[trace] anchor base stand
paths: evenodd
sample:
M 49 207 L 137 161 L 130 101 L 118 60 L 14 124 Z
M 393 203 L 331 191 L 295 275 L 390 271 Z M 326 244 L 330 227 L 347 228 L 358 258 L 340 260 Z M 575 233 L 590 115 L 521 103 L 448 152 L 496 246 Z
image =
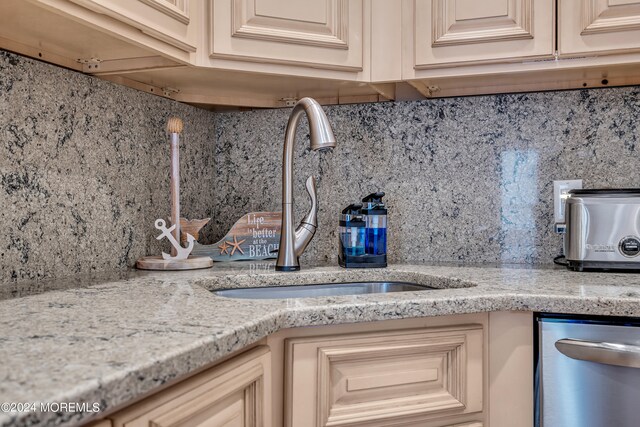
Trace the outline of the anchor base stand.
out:
M 137 261 L 136 266 L 138 269 L 149 270 L 163 270 L 167 271 L 176 270 L 188 270 L 209 268 L 213 266 L 213 260 L 209 257 L 192 257 L 181 260 L 166 260 L 161 257 L 163 256 L 150 256 L 141 258 Z

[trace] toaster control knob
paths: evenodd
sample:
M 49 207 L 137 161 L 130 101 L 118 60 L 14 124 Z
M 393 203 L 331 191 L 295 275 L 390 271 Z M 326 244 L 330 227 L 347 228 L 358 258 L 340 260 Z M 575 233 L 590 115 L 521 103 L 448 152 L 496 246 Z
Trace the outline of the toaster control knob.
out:
M 632 257 L 637 256 L 640 252 L 640 238 L 629 236 L 631 237 L 626 237 L 621 240 L 619 244 L 619 248 L 623 255 L 628 257 Z

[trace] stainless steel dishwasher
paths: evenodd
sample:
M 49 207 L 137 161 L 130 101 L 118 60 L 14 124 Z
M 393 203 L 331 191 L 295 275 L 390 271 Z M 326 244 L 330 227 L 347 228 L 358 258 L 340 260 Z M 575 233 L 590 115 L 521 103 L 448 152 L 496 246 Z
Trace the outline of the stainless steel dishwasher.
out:
M 537 316 L 538 338 L 538 358 L 536 368 L 536 426 L 548 427 L 640 427 L 640 318 L 623 318 L 589 317 L 541 314 Z

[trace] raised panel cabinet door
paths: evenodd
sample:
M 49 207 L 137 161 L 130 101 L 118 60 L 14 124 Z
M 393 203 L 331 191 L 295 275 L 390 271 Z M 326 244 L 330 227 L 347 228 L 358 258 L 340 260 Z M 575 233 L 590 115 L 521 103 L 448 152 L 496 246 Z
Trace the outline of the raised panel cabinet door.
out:
M 186 52 L 196 52 L 195 31 L 190 26 L 189 0 L 69 0 L 72 2 L 98 13 L 103 14 L 133 27 L 150 36 L 179 49 Z
M 563 57 L 586 56 L 595 55 L 640 52 L 640 0 L 558 0 L 558 34 L 559 55 Z
M 227 59 L 303 66 L 333 70 L 358 72 L 363 70 L 364 0 L 208 0 L 211 16 L 209 28 L 210 34 L 210 58 Z
M 349 334 L 338 336 L 295 338 L 287 340 L 285 346 L 285 426 L 292 427 L 425 425 L 421 423 L 438 418 L 481 412 L 483 408 L 483 326 L 473 324 L 449 327 L 369 333 Z
M 409 45 L 413 45 L 413 66 L 415 70 L 484 63 L 510 62 L 553 57 L 554 51 L 554 0 L 410 0 L 405 2 L 404 6 L 408 13 L 413 13 L 413 28 L 409 27 L 404 29 Z
M 195 427 L 199 426 L 216 427 L 271 427 L 271 399 L 270 395 L 271 383 L 270 369 L 271 365 L 270 353 L 267 347 L 259 347 L 209 370 L 195 376 L 112 416 L 113 427 Z

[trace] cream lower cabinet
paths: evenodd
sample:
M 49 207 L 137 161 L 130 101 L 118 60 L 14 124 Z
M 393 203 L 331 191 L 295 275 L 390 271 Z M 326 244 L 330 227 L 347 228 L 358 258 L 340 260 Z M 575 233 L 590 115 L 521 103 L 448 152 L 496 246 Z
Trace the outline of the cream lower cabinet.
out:
M 465 324 L 454 326 L 370 333 L 347 334 L 340 336 L 294 338 L 286 341 L 285 372 L 285 425 L 289 427 L 354 426 L 415 426 L 442 425 L 442 418 L 483 412 L 484 337 L 482 324 Z M 461 425 L 482 425 L 476 422 Z
M 270 355 L 268 348 L 261 346 L 210 369 L 178 384 L 110 417 L 114 427 L 171 427 L 175 426 L 188 427 L 192 426 L 223 427 L 271 427 L 271 407 L 270 390 L 271 386 Z
M 108 417 L 96 425 L 100 427 L 196 427 L 517 427 L 533 427 L 533 325 L 532 312 L 495 312 L 290 329 L 280 331 L 262 340 L 257 347 L 235 356 L 176 384 Z

